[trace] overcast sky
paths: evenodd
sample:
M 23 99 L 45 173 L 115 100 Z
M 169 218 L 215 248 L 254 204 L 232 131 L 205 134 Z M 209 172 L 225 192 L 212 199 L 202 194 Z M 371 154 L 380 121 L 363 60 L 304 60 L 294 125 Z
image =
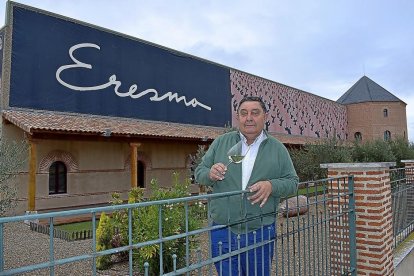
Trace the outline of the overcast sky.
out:
M 20 0 L 17 2 L 43 9 L 113 30 L 225 65 L 318 95 L 335 101 L 365 74 L 370 78 L 402 100 L 407 104 L 408 133 L 410 141 L 414 142 L 414 69 L 414 0 L 348 0 L 344 1 L 318 0 L 313 1 L 303 0 L 290 1 L 272 0 L 210 0 L 154 0 L 148 1 L 130 0 Z M 4 22 L 6 4 L 2 3 L 0 15 L 0 22 Z

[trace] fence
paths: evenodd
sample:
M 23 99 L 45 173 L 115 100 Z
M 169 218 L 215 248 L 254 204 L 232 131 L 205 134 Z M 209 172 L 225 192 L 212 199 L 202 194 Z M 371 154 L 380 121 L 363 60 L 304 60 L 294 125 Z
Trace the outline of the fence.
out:
M 92 239 L 93 235 L 93 231 L 92 230 L 88 230 L 76 231 L 70 232 L 59 229 L 55 229 L 53 233 L 54 238 L 58 238 L 67 241 L 75 241 L 88 239 Z M 30 230 L 45 234 L 50 235 L 50 227 L 49 225 L 45 225 L 30 221 L 29 224 Z
M 86 264 L 88 270 L 82 269 L 82 275 L 95 275 L 100 272 L 96 268 L 105 260 L 111 262 L 116 256 L 124 262 L 122 275 L 216 275 L 215 263 L 218 268 L 229 258 L 236 260 L 234 266 L 240 266 L 244 258 L 255 258 L 257 254 L 274 245 L 272 266 L 268 267 L 272 275 L 356 275 L 355 262 L 356 257 L 353 177 L 343 176 L 312 182 L 300 183 L 298 194 L 282 202 L 280 208 L 276 208 L 273 212 L 256 217 L 249 216 L 245 211 L 245 201 L 241 206 L 241 211 L 245 214 L 241 220 L 233 224 L 219 225 L 211 223 L 210 210 L 211 203 L 218 199 L 229 201 L 236 199 L 246 199 L 246 191 L 201 195 L 184 198 L 66 211 L 4 218 L 0 218 L 0 275 L 9 275 L 35 271 L 52 275 L 73 272 L 82 264 Z M 49 237 L 44 246 L 49 248 L 48 260 L 40 261 L 36 258 L 42 255 L 35 251 L 25 263 L 14 264 L 14 258 L 7 257 L 12 254 L 9 244 L 15 233 L 8 234 L 8 224 L 39 219 L 49 219 Z M 245 236 L 237 234 L 235 247 L 228 252 L 213 257 L 210 246 L 211 241 L 210 232 L 221 229 L 230 236 L 230 227 L 244 229 L 251 221 L 262 221 L 263 216 L 271 216 L 276 219 L 272 225 L 276 230 L 276 235 L 263 240 L 257 239 L 253 243 L 242 246 Z M 56 240 L 50 233 L 55 233 L 54 221 L 58 218 L 73 216 L 84 216 L 89 213 L 93 231 L 92 239 L 74 243 L 68 243 Z M 113 214 L 107 220 L 124 221 L 126 226 L 117 232 L 112 232 L 110 245 L 101 247 L 103 227 L 97 230 L 96 218 L 104 212 Z M 85 251 L 71 256 L 64 252 L 60 255 L 63 246 L 86 246 Z M 191 215 L 200 214 L 199 209 L 206 206 L 208 211 L 208 219 L 204 220 Z M 254 237 L 265 236 L 270 226 L 262 226 L 256 232 Z M 149 235 L 155 234 L 155 238 L 146 239 L 142 234 Z M 181 219 L 171 223 L 170 217 Z M 145 257 L 155 252 L 152 259 Z
M 390 169 L 390 181 L 392 193 L 392 203 L 394 243 L 394 248 L 397 248 L 410 234 L 414 232 L 414 167 L 408 168 Z

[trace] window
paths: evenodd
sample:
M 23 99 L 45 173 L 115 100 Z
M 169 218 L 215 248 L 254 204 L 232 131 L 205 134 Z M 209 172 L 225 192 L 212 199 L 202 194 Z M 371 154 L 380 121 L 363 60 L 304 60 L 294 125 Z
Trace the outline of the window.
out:
M 144 188 L 145 186 L 145 166 L 144 162 L 140 161 L 138 161 L 137 164 L 137 186 L 141 188 Z
M 361 132 L 356 132 L 354 135 L 354 137 L 356 141 L 362 141 L 362 136 Z
M 67 170 L 66 166 L 63 162 L 59 161 L 55 161 L 57 162 L 52 163 L 49 169 L 49 195 L 54 194 L 60 194 L 67 193 Z
M 384 141 L 390 141 L 391 139 L 391 132 L 387 130 L 384 132 Z
M 388 109 L 384 109 L 383 112 L 384 117 L 388 117 Z

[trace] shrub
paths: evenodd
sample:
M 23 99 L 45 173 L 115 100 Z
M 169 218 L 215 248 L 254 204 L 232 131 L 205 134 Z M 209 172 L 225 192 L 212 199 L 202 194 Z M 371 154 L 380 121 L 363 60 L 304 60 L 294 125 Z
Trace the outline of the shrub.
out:
M 184 203 L 173 203 L 175 204 L 157 205 L 153 205 L 137 208 L 132 210 L 132 242 L 135 244 L 159 239 L 160 230 L 163 237 L 171 236 L 184 233 L 186 230 L 186 219 L 185 215 L 186 209 Z M 188 178 L 181 182 L 178 173 L 173 173 L 173 184 L 171 188 L 164 188 L 160 187 L 154 178 L 151 182 L 151 196 L 146 200 L 151 201 L 187 197 L 189 194 L 189 186 L 190 182 Z M 145 262 L 149 262 L 149 275 L 158 275 L 160 264 L 161 248 L 159 244 L 152 244 L 138 248 L 133 251 L 133 260 L 136 267 L 138 267 L 138 271 L 143 272 Z M 110 245 L 104 244 L 113 248 L 128 245 L 128 215 L 126 210 L 121 210 L 113 213 L 110 219 L 112 230 L 107 232 L 112 234 L 110 241 Z M 177 255 L 177 268 L 185 264 L 186 244 L 185 238 L 181 238 L 162 242 L 162 259 L 164 271 L 172 271 L 173 265 L 173 254 Z M 188 230 L 190 231 L 201 227 L 200 213 L 204 212 L 204 205 L 194 204 L 187 207 L 188 215 Z M 128 203 L 136 203 L 143 200 L 143 189 L 139 188 L 135 188 L 130 191 Z M 112 204 L 118 204 L 123 203 L 118 194 L 114 194 Z M 190 246 L 193 246 L 197 243 L 193 237 L 189 237 Z M 163 221 L 161 231 L 159 226 L 160 214 Z
M 329 138 L 314 144 L 308 143 L 299 149 L 291 149 L 290 152 L 291 158 L 297 173 L 301 181 L 307 181 L 319 179 L 328 177 L 326 169 L 319 168 L 321 163 L 332 163 L 351 162 L 352 158 L 350 151 L 350 147 L 344 144 L 343 141 L 335 138 Z
M 155 240 L 159 238 L 159 214 L 162 213 L 162 236 L 166 237 L 184 233 L 186 229 L 185 205 L 182 203 L 175 203 L 162 206 L 158 205 L 149 206 L 138 212 L 136 221 L 139 222 L 134 232 L 137 234 L 134 238 L 134 243 L 151 240 Z M 179 173 L 173 173 L 173 185 L 171 189 L 160 188 L 156 180 L 151 180 L 151 189 L 153 192 L 150 198 L 150 201 L 185 197 L 189 195 L 189 183 L 188 179 L 183 183 L 179 181 Z M 163 257 L 163 267 L 164 271 L 172 271 L 173 267 L 173 254 L 177 255 L 177 267 L 181 267 L 185 264 L 186 244 L 185 237 L 164 242 L 162 255 Z M 134 257 L 134 261 L 142 271 L 144 263 L 148 261 L 150 269 L 149 274 L 154 275 L 159 274 L 160 260 L 160 246 L 157 244 L 141 248 L 136 251 Z M 203 212 L 199 205 L 195 204 L 188 207 L 188 227 L 189 231 L 199 228 L 201 225 L 198 212 Z M 189 237 L 191 247 L 197 243 L 194 237 Z
M 192 183 L 194 181 L 193 176 L 194 178 L 194 172 L 198 165 L 201 163 L 202 159 L 206 152 L 206 146 L 204 145 L 198 145 L 198 147 L 197 151 L 195 155 L 190 154 L 191 164 L 190 169 L 189 167 L 191 179 Z
M 195 184 L 196 183 L 195 181 L 194 174 L 195 170 L 200 163 L 201 163 L 202 159 L 206 152 L 206 146 L 204 145 L 198 145 L 198 149 L 195 155 L 190 155 L 191 162 L 190 171 L 190 175 L 191 183 Z M 200 192 L 203 193 L 211 191 L 211 188 L 207 186 L 201 185 L 200 186 Z
M 28 145 L 26 141 L 6 143 L 5 141 L 1 141 L 0 154 L 0 216 L 1 216 L 16 205 L 15 196 L 16 198 L 16 187 L 10 184 L 9 180 L 16 176 L 19 168 L 23 165 L 27 158 Z
M 100 217 L 99 225 L 96 231 L 96 248 L 97 252 L 105 250 L 112 248 L 111 244 L 111 240 L 113 236 L 113 228 L 111 225 L 109 216 L 108 216 L 103 212 Z M 101 270 L 108 269 L 111 265 L 111 255 L 104 255 L 102 256 L 98 256 L 96 260 L 96 267 Z
M 355 140 L 352 152 L 353 162 L 386 162 L 395 161 L 396 158 L 392 150 L 390 143 L 382 140 L 377 139 L 372 141 L 366 141 L 365 144 Z
M 390 141 L 389 143 L 392 151 L 395 157 L 395 162 L 396 160 L 397 167 L 403 167 L 403 165 L 400 160 L 413 160 L 414 158 L 414 145 L 405 139 L 401 137 L 397 137 L 397 138 Z

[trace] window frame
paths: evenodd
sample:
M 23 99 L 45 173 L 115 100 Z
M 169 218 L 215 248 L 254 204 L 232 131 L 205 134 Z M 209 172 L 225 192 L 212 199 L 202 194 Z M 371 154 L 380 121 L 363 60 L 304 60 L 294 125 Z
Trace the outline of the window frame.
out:
M 358 131 L 354 133 L 354 139 L 358 141 L 362 141 L 362 133 Z
M 391 139 L 391 132 L 389 130 L 385 130 L 384 133 L 384 141 L 390 141 Z
M 50 166 L 48 171 L 49 177 L 49 190 L 48 188 L 49 195 L 66 194 L 67 192 L 67 172 L 68 172 L 66 164 L 62 161 L 57 160 L 59 161 L 54 161 Z M 55 183 L 51 183 L 51 179 L 53 177 L 52 181 Z M 61 183 L 62 179 L 61 177 L 63 177 L 63 183 Z M 53 173 L 53 176 L 50 174 Z M 54 170 L 53 172 L 51 171 Z

